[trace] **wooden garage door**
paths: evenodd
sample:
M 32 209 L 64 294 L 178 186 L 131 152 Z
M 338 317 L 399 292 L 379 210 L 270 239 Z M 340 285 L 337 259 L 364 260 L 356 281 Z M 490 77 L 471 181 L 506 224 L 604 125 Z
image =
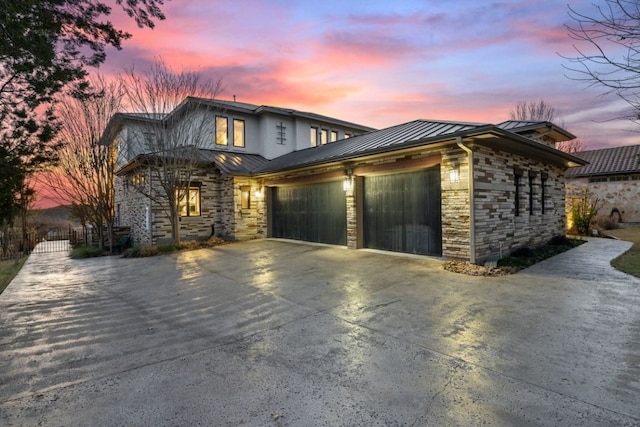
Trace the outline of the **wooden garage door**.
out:
M 416 254 L 440 256 L 442 253 L 440 165 L 416 172 L 368 177 L 364 178 L 364 198 L 363 215 L 364 247 Z
M 272 203 L 271 236 L 275 237 L 339 245 L 346 245 L 346 197 L 340 180 L 335 182 L 286 187 L 277 187 L 272 190 Z

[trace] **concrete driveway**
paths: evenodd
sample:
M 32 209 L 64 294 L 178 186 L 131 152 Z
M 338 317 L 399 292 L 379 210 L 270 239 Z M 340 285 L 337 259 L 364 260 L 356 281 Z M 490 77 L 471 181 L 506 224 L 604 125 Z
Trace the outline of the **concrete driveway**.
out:
M 366 425 L 490 425 L 609 426 L 640 425 L 640 280 L 612 270 L 608 261 L 631 246 L 626 242 L 598 239 L 514 275 L 495 278 L 470 277 L 446 272 L 437 260 L 276 241 L 256 241 L 145 259 L 106 258 L 70 261 L 65 254 L 34 254 L 0 298 L 0 425 L 94 426 L 234 425 L 267 426 Z

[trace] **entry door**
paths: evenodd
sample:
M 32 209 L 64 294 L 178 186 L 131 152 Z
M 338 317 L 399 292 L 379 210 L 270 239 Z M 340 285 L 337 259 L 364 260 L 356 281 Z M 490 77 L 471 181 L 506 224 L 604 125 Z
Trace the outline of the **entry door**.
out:
M 417 254 L 441 256 L 442 252 L 440 165 L 416 172 L 365 177 L 364 182 L 363 226 L 365 247 L 384 250 Z
M 346 245 L 346 196 L 340 180 L 334 182 L 285 187 L 277 187 L 273 189 L 272 198 L 272 225 L 271 236 L 276 237 L 307 241 L 340 245 Z

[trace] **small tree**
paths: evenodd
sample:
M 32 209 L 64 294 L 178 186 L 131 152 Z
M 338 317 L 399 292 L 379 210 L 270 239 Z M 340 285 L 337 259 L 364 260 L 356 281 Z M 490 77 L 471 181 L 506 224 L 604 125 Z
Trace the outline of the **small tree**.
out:
M 571 218 L 577 230 L 580 235 L 588 235 L 592 224 L 604 202 L 597 198 L 592 199 L 587 189 L 586 188 L 582 190 L 581 197 L 574 201 L 571 208 Z
M 178 72 L 171 70 L 160 58 L 146 72 L 139 74 L 133 68 L 127 69 L 121 77 L 130 109 L 146 120 L 140 120 L 140 131 L 131 133 L 129 144 L 134 144 L 133 151 L 145 155 L 135 157 L 139 168 L 149 170 L 150 183 L 145 186 L 136 186 L 137 190 L 160 206 L 170 220 L 172 239 L 175 244 L 180 244 L 180 201 L 188 198 L 193 175 L 203 165 L 200 149 L 213 143 L 216 139 L 216 132 L 224 132 L 226 136 L 227 129 L 216 129 L 214 118 L 208 112 L 214 108 L 209 101 L 217 96 L 222 90 L 221 81 L 208 79 L 195 72 L 182 70 Z
M 98 75 L 90 80 L 91 91 L 75 92 L 75 97 L 66 96 L 61 103 L 59 113 L 62 126 L 59 135 L 62 147 L 58 153 L 58 163 L 42 175 L 42 179 L 50 189 L 61 199 L 72 205 L 76 214 L 90 223 L 96 229 L 100 248 L 106 240 L 112 248 L 112 231 L 115 218 L 114 197 L 114 175 L 116 167 L 116 158 L 113 148 L 101 143 L 103 132 L 112 116 L 122 108 L 123 93 L 121 85 L 117 82 L 108 82 L 102 76 Z M 107 236 L 103 235 L 106 227 Z

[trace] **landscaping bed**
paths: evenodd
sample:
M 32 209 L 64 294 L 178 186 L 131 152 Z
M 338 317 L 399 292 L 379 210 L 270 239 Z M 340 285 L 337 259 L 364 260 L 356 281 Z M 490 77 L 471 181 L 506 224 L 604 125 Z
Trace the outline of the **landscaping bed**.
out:
M 467 261 L 460 261 L 452 260 L 444 262 L 444 269 L 448 271 L 475 276 L 498 276 L 516 273 L 520 270 L 585 243 L 585 240 L 558 236 L 550 240 L 546 245 L 533 248 L 526 247 L 520 248 L 512 252 L 510 256 L 499 260 L 496 267 L 477 265 L 471 263 Z

